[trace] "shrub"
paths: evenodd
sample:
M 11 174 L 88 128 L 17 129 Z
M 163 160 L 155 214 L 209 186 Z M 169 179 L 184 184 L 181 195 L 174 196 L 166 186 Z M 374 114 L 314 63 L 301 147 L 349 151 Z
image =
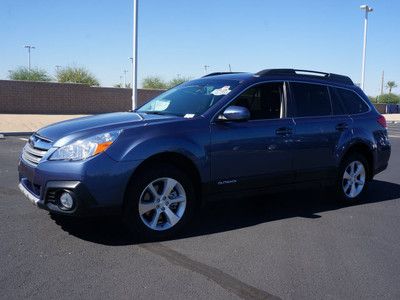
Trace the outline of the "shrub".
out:
M 168 88 L 168 84 L 162 79 L 158 76 L 150 76 L 143 79 L 142 84 L 143 88 L 154 89 L 166 89 Z
M 38 81 L 42 81 L 46 82 L 51 81 L 51 77 L 49 76 L 45 70 L 40 69 L 36 68 L 29 70 L 28 68 L 24 67 L 20 67 L 15 70 L 10 71 L 9 78 L 9 79 L 14 80 Z
M 400 102 L 400 96 L 390 93 L 388 94 L 384 94 L 380 96 L 378 96 L 378 103 L 396 104 L 399 104 Z
M 99 86 L 99 82 L 95 76 L 90 72 L 86 69 L 82 67 L 66 67 L 57 71 L 56 76 L 58 82 L 63 83 L 78 83 L 87 85 L 92 86 Z
M 182 77 L 178 76 L 169 81 L 167 85 L 168 85 L 168 88 L 171 88 L 185 82 L 190 80 L 190 78 L 188 77 Z

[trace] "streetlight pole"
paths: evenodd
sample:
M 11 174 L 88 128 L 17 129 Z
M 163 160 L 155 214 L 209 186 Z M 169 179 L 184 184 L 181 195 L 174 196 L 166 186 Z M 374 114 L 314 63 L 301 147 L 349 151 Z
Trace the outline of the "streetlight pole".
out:
M 127 87 L 126 82 L 126 75 L 128 71 L 126 70 L 123 71 L 124 75 L 124 88 L 126 88 Z
M 35 49 L 35 47 L 31 45 L 26 45 L 23 47 L 28 49 L 28 69 L 30 72 L 31 68 L 31 49 Z
M 366 52 L 367 36 L 368 18 L 368 14 L 373 11 L 373 8 L 368 6 L 369 5 L 362 5 L 359 7 L 363 10 L 365 10 L 364 27 L 363 49 L 362 59 L 362 63 L 361 82 L 361 89 L 364 90 L 365 76 L 365 72 Z
M 138 61 L 137 52 L 138 45 L 137 41 L 138 37 L 137 30 L 138 32 L 138 1 L 140 0 L 133 0 L 133 40 L 132 71 L 132 110 L 134 110 L 137 106 L 137 59 Z

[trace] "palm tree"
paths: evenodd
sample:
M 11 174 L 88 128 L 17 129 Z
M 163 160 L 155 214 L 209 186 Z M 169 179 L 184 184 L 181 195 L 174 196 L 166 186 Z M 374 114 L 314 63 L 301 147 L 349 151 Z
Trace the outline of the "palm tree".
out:
M 395 81 L 388 81 L 386 85 L 386 88 L 389 89 L 389 93 L 393 92 L 392 91 L 392 89 L 397 87 L 397 83 L 396 85 Z

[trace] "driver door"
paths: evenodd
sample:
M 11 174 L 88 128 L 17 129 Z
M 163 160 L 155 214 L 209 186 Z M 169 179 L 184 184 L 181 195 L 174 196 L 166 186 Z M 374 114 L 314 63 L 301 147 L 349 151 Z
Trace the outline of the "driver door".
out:
M 250 120 L 241 122 L 233 121 L 214 121 L 211 125 L 211 169 L 212 187 L 215 192 L 224 192 L 260 188 L 266 187 L 270 185 L 278 185 L 293 182 L 294 176 L 292 165 L 293 155 L 291 148 L 293 141 L 291 136 L 294 129 L 294 121 L 290 118 L 286 118 L 286 88 L 284 82 L 275 82 L 271 83 L 262 83 L 246 90 L 228 105 L 244 106 L 250 111 Z

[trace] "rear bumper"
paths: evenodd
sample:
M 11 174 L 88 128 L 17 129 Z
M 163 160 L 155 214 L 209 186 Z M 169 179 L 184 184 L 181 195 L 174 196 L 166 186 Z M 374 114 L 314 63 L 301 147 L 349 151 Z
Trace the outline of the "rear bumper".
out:
M 373 154 L 373 168 L 371 173 L 372 177 L 383 171 L 387 168 L 391 153 L 391 144 L 386 130 L 380 130 L 374 132 L 374 136 L 375 142 Z

